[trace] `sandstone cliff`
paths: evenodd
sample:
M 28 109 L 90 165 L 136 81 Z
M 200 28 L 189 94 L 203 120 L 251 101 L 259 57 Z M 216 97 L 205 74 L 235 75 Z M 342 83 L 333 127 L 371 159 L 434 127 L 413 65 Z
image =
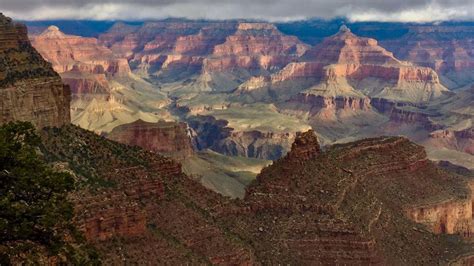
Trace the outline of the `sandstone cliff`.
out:
M 40 128 L 47 126 L 51 126 L 58 127 L 70 123 L 70 113 L 69 109 L 70 101 L 70 89 L 62 83 L 60 77 L 54 71 L 50 64 L 45 61 L 31 45 L 27 36 L 27 28 L 23 25 L 14 23 L 9 19 L 0 14 L 0 99 L 0 123 L 19 120 L 31 122 Z
M 215 46 L 212 55 L 204 60 L 203 78 L 212 88 L 228 90 L 235 82 L 241 82 L 246 80 L 255 75 L 267 75 L 282 68 L 290 62 L 294 61 L 308 49 L 308 46 L 300 41 L 295 37 L 282 34 L 274 25 L 266 23 L 239 23 L 237 30 L 233 35 L 227 37 L 226 41 L 222 44 Z
M 70 71 L 78 71 L 84 73 L 97 74 L 106 73 L 112 75 L 125 75 L 130 72 L 130 68 L 126 59 L 117 58 L 109 49 L 99 44 L 97 39 L 77 36 L 67 35 L 61 32 L 57 26 L 49 26 L 42 34 L 32 37 L 32 44 L 42 55 L 46 60 L 52 63 L 53 67 L 58 73 L 62 73 Z
M 398 57 L 418 65 L 432 68 L 445 77 L 446 84 L 451 88 L 456 89 L 472 83 L 474 79 L 472 72 L 474 65 L 474 54 L 473 49 L 474 43 L 472 27 L 465 26 L 427 25 L 413 25 L 409 27 L 408 32 L 400 38 L 384 41 L 383 45 L 394 52 Z
M 160 121 L 156 123 L 148 123 L 142 120 L 138 120 L 132 123 L 119 126 L 114 129 L 107 137 L 112 140 L 132 146 L 139 146 L 146 150 L 159 153 L 168 156 L 182 160 L 192 155 L 193 154 L 193 150 L 190 133 L 189 135 L 187 124 L 183 123 Z
M 116 57 L 113 52 L 104 46 L 100 45 L 96 38 L 88 38 L 64 34 L 55 26 L 50 26 L 39 35 L 31 37 L 33 45 L 48 62 L 52 63 L 54 70 L 60 74 L 64 82 L 69 85 L 72 91 L 73 99 L 72 106 L 76 105 L 77 100 L 91 99 L 92 95 L 98 95 L 95 97 L 110 97 L 111 87 L 110 80 L 114 78 L 126 78 L 131 72 L 127 59 Z M 73 120 L 75 120 L 75 114 L 73 111 Z
M 442 95 L 447 89 L 440 84 L 439 77 L 432 69 L 413 66 L 406 62 L 399 61 L 390 52 L 379 46 L 376 40 L 368 38 L 357 37 L 347 27 L 343 26 L 338 33 L 325 39 L 322 43 L 307 51 L 300 61 L 291 63 L 278 73 L 274 74 L 265 83 L 254 85 L 257 80 L 251 80 L 239 88 L 241 92 L 257 95 L 260 90 L 270 90 L 279 99 L 287 99 L 299 92 L 325 96 L 377 97 L 390 99 L 396 101 L 421 102 L 429 101 Z

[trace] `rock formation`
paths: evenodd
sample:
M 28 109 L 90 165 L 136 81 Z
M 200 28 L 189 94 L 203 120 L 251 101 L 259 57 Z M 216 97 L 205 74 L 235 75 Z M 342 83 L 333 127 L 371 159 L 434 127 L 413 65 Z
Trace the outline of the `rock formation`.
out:
M 101 95 L 110 96 L 111 87 L 108 81 L 113 77 L 127 77 L 131 72 L 130 68 L 126 59 L 116 57 L 111 50 L 99 44 L 97 39 L 63 34 L 57 26 L 50 26 L 44 32 L 39 35 L 31 37 L 33 45 L 48 62 L 52 63 L 54 70 L 60 74 L 64 82 L 70 86 L 73 94 L 74 100 L 83 98 L 87 98 L 91 95 Z
M 270 160 L 275 160 L 284 156 L 291 148 L 296 136 L 296 131 L 308 130 L 310 126 L 290 117 L 279 113 L 269 108 L 252 109 L 253 107 L 238 107 L 225 110 L 227 113 L 222 116 L 219 112 L 213 115 L 200 115 L 188 118 L 188 122 L 190 126 L 196 134 L 197 146 L 200 150 L 209 149 L 219 153 L 231 156 L 238 156 Z M 243 119 L 235 119 L 241 117 Z
M 40 35 L 32 37 L 32 44 L 42 55 L 46 60 L 52 63 L 53 67 L 58 73 L 62 73 L 72 71 L 78 71 L 83 73 L 96 74 L 125 75 L 131 72 L 126 59 L 118 58 L 107 48 L 99 44 L 97 39 L 93 38 L 88 38 L 77 36 L 67 35 L 61 32 L 57 26 L 50 26 Z
M 214 151 L 231 156 L 239 156 L 251 158 L 256 158 L 270 160 L 276 160 L 282 157 L 290 150 L 291 146 L 295 139 L 295 133 L 289 132 L 275 132 L 267 131 L 252 130 L 248 131 L 237 131 L 231 132 L 229 136 L 219 141 L 214 142 L 210 147 Z
M 293 143 L 290 152 L 285 156 L 289 160 L 298 161 L 302 162 L 307 160 L 314 159 L 321 152 L 319 143 L 317 138 L 313 130 L 308 131 L 303 133 L 298 132 Z
M 166 112 L 161 110 L 168 102 L 167 96 L 156 90 L 146 81 L 132 74 L 127 59 L 116 54 L 111 50 L 103 45 L 95 38 L 88 38 L 64 34 L 56 26 L 50 26 L 42 34 L 32 37 L 33 44 L 47 61 L 51 62 L 56 71 L 60 74 L 64 82 L 70 86 L 72 91 L 72 99 L 71 106 L 73 123 L 82 127 L 99 133 L 104 132 L 109 132 L 116 126 L 140 119 L 150 122 L 155 122 L 159 120 L 158 115 L 163 119 L 167 119 Z
M 348 144 L 331 146 L 321 153 L 316 137 L 309 132 L 298 136 L 289 155 L 263 170 L 256 180 L 247 190 L 245 205 L 249 208 L 245 216 L 234 215 L 230 217 L 237 231 L 257 241 L 255 248 L 260 259 L 267 263 L 280 262 L 302 264 L 310 263 L 335 264 L 429 264 L 433 257 L 454 252 L 445 250 L 452 247 L 447 238 L 435 236 L 415 222 L 440 225 L 443 230 L 433 232 L 469 236 L 472 224 L 471 199 L 472 193 L 463 179 L 441 171 L 427 159 L 423 149 L 404 138 L 388 138 L 368 139 Z M 413 210 L 421 205 L 426 209 L 424 218 Z M 463 243 L 459 236 L 457 245 Z M 441 211 L 430 211 L 437 208 Z M 271 245 L 271 250 L 265 250 Z
M 220 79 L 229 79 L 234 82 L 238 80 L 244 81 L 253 75 L 266 75 L 280 69 L 290 62 L 294 61 L 308 49 L 308 46 L 304 44 L 295 37 L 282 34 L 274 25 L 266 23 L 239 23 L 237 30 L 233 35 L 227 37 L 225 43 L 215 46 L 212 55 L 204 60 L 204 77 L 206 81 L 211 82 L 213 86 L 222 87 L 227 87 Z
M 63 84 L 59 76 L 55 73 L 50 64 L 45 61 L 31 45 L 28 39 L 26 26 L 14 23 L 9 19 L 0 14 L 0 124 L 18 120 L 31 122 L 40 128 L 48 126 L 58 127 L 70 123 L 70 112 L 69 107 L 70 97 L 70 91 L 69 87 Z
M 440 130 L 435 131 L 430 133 L 430 136 L 427 144 L 431 147 L 440 148 L 444 148 L 452 150 L 455 150 L 467 153 L 474 156 L 474 128 L 472 127 L 467 129 L 457 131 L 452 129 Z
M 427 25 L 411 25 L 407 33 L 400 38 L 384 41 L 383 45 L 394 52 L 398 57 L 418 65 L 432 68 L 445 77 L 445 82 L 449 87 L 458 88 L 473 82 L 474 78 L 472 71 L 474 67 L 474 55 L 473 48 L 474 44 L 473 31 L 472 27 L 465 26 Z
M 247 190 L 245 198 L 239 201 L 232 201 L 204 188 L 198 183 L 182 174 L 178 164 L 159 155 L 113 142 L 73 126 L 69 126 L 43 132 L 45 158 L 62 161 L 84 186 L 70 197 L 75 203 L 75 221 L 90 243 L 96 247 L 105 263 L 152 263 L 271 264 L 276 263 L 303 264 L 323 263 L 328 264 L 429 264 L 466 259 L 463 255 L 472 251 L 472 246 L 462 241 L 461 237 L 470 237 L 472 214 L 470 206 L 472 194 L 462 177 L 442 171 L 426 159 L 426 152 L 419 146 L 401 137 L 369 139 L 342 145 L 336 145 L 321 151 L 317 139 L 312 131 L 298 134 L 291 152 L 284 158 L 265 168 Z M 433 234 L 414 221 L 437 226 L 433 227 Z M 451 233 L 459 236 L 444 236 Z
M 438 97 L 446 90 L 440 83 L 437 74 L 431 68 L 416 67 L 397 59 L 389 52 L 379 46 L 376 40 L 368 38 L 357 37 L 347 27 L 343 26 L 337 34 L 327 38 L 320 44 L 305 53 L 300 62 L 291 63 L 279 72 L 273 75 L 263 83 L 255 79 L 241 86 L 240 91 L 256 95 L 263 90 L 269 90 L 278 98 L 287 99 L 301 90 L 303 94 L 312 94 L 321 96 L 362 98 L 366 96 L 384 98 L 396 101 L 419 102 L 426 102 Z
M 207 26 L 203 24 L 197 33 L 191 34 L 195 31 L 181 31 L 170 28 L 158 34 L 153 41 L 146 43 L 142 51 L 136 54 L 133 61 L 137 61 L 138 67 L 141 71 L 146 71 L 146 74 L 152 75 L 157 78 L 166 79 L 177 80 L 185 78 L 201 72 L 203 64 L 203 60 L 212 53 L 214 46 L 224 42 L 226 37 L 235 30 L 235 23 L 213 23 Z
M 138 146 L 146 150 L 159 153 L 168 156 L 182 160 L 192 155 L 193 153 L 193 149 L 189 132 L 186 123 L 169 122 L 161 121 L 157 123 L 148 123 L 142 120 L 138 120 L 132 123 L 119 126 L 113 129 L 111 133 L 107 135 L 109 139 L 132 146 Z
M 70 197 L 75 203 L 75 222 L 91 244 L 97 248 L 105 264 L 129 263 L 149 263 L 168 264 L 204 263 L 219 264 L 225 263 L 244 264 L 252 264 L 257 260 L 250 246 L 237 240 L 226 228 L 212 218 L 215 209 L 223 208 L 227 200 L 215 193 L 204 188 L 197 182 L 182 174 L 179 164 L 160 155 L 114 142 L 74 126 L 67 126 L 55 131 L 51 130 L 43 131 L 44 155 L 55 160 L 59 160 L 77 175 L 78 182 L 83 186 Z

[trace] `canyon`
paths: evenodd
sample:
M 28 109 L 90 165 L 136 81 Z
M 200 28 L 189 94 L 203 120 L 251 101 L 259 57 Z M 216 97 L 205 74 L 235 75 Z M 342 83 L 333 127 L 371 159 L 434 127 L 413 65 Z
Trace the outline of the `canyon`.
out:
M 192 142 L 202 142 L 196 147 L 198 151 L 208 149 L 226 155 L 275 160 L 288 152 L 297 131 L 315 129 L 323 145 L 380 135 L 405 135 L 428 148 L 430 158 L 438 160 L 451 160 L 470 168 L 474 167 L 472 155 L 472 137 L 466 133 L 459 140 L 447 142 L 439 138 L 438 130 L 453 132 L 468 132 L 472 128 L 471 91 L 466 80 L 452 77 L 465 85 L 456 87 L 447 80 L 447 73 L 466 73 L 469 63 L 462 64 L 463 68 L 440 67 L 411 58 L 398 48 L 416 45 L 417 49 L 441 50 L 422 45 L 424 38 L 441 47 L 445 47 L 443 42 L 434 41 L 448 35 L 468 49 L 470 37 L 458 41 L 457 33 L 461 28 L 454 26 L 407 26 L 407 32 L 397 38 L 377 40 L 357 35 L 344 25 L 333 35 L 320 39 L 311 46 L 286 33 L 291 31 L 291 23 L 287 25 L 257 22 L 213 21 L 182 21 L 173 19 L 162 21 L 133 24 L 118 22 L 107 31 L 93 38 L 73 36 L 62 33 L 55 27 L 46 28 L 42 34 L 32 36 L 33 43 L 48 61 L 58 62 L 57 70 L 71 69 L 70 64 L 93 65 L 98 62 L 86 57 L 102 58 L 110 65 L 118 60 L 124 73 L 118 74 L 108 70 L 108 65 L 99 67 L 104 72 L 94 73 L 94 67 L 76 67 L 60 74 L 73 91 L 72 120 L 74 124 L 104 134 L 110 133 L 115 127 L 140 120 L 156 124 L 160 119 L 196 124 L 196 117 L 210 117 L 228 123 L 226 127 L 207 125 L 218 132 L 202 133 L 226 137 L 204 142 L 198 134 L 190 137 Z M 78 52 L 76 63 L 66 60 L 59 62 L 55 53 L 70 54 L 71 45 Z M 363 25 L 355 29 L 366 36 L 370 29 Z M 469 52 L 459 54 L 463 60 L 470 61 Z M 72 44 L 64 45 L 65 40 L 73 40 Z
M 267 84 L 259 82 L 260 78 L 256 78 L 257 82 L 250 81 L 242 86 L 242 91 L 250 93 L 264 89 L 269 91 L 268 94 L 278 95 L 279 98 L 290 97 L 299 90 L 303 93 L 324 96 L 348 96 L 358 98 L 366 96 L 405 102 L 426 102 L 441 96 L 443 91 L 448 91 L 440 83 L 438 76 L 432 69 L 413 66 L 397 59 L 391 53 L 379 46 L 376 40 L 356 36 L 345 26 L 341 26 L 338 33 L 325 39 L 319 44 L 305 53 L 300 62 L 291 63 L 282 70 L 269 78 Z M 292 83 L 286 86 L 285 83 Z
M 84 176 L 93 175 L 96 179 L 82 179 L 100 181 L 87 189 L 76 192 L 72 197 L 76 203 L 76 222 L 86 237 L 97 249 L 107 264 L 130 262 L 159 262 L 225 264 L 229 262 L 240 264 L 283 262 L 300 264 L 325 263 L 419 264 L 468 262 L 471 248 L 463 239 L 469 240 L 472 220 L 471 191 L 465 179 L 460 176 L 443 171 L 427 159 L 422 147 L 400 137 L 385 137 L 332 146 L 323 151 L 313 131 L 297 134 L 290 152 L 283 158 L 266 167 L 248 187 L 242 200 L 233 201 L 203 187 L 198 182 L 181 173 L 179 164 L 154 153 L 112 142 L 74 126 L 67 126 L 57 130 L 46 130 L 42 132 L 46 156 L 62 162 L 72 171 Z M 81 158 L 74 155 L 83 152 L 83 146 L 91 147 Z M 452 234 L 448 240 L 445 234 Z
M 472 173 L 469 169 L 444 163 L 437 164 L 429 160 L 426 149 L 404 137 L 376 137 L 335 144 L 327 136 L 319 137 L 324 127 L 311 129 L 312 119 L 302 119 L 306 114 L 288 105 L 303 100 L 308 104 L 322 104 L 329 109 L 361 109 L 381 117 L 381 130 L 421 123 L 432 139 L 446 138 L 443 147 L 455 148 L 467 155 L 470 151 L 472 133 L 467 122 L 470 118 L 465 96 L 456 93 L 438 97 L 427 96 L 429 104 L 416 101 L 395 102 L 389 97 L 373 100 L 371 94 L 361 100 L 302 96 L 281 101 L 255 103 L 242 96 L 241 91 L 223 92 L 214 100 L 236 100 L 232 105 L 216 110 L 208 108 L 196 114 L 189 114 L 185 106 L 178 105 L 202 96 L 175 98 L 157 90 L 157 84 L 137 76 L 140 70 L 132 67 L 125 77 L 101 69 L 112 89 L 99 97 L 89 89 L 74 90 L 72 98 L 77 109 L 81 103 L 98 116 L 108 116 L 111 121 L 106 128 L 94 126 L 96 133 L 69 123 L 69 92 L 53 69 L 54 64 L 47 63 L 29 44 L 24 26 L 13 24 L 10 19 L 0 16 L 0 56 L 8 64 L 0 81 L 8 90 L 33 99 L 32 105 L 14 105 L 8 97 L 1 97 L 1 106 L 15 106 L 25 116 L 7 116 L 0 124 L 20 120 L 30 121 L 37 126 L 41 142 L 38 146 L 38 158 L 54 165 L 56 170 L 70 173 L 77 184 L 68 197 L 73 204 L 73 221 L 78 230 L 96 251 L 104 264 L 152 263 L 163 264 L 353 264 L 396 265 L 469 264 L 472 260 Z M 273 158 L 273 163 L 262 164 L 208 152 L 196 165 L 213 158 L 212 162 L 227 161 L 227 167 L 262 169 L 259 174 L 246 180 L 241 175 L 233 180 L 242 182 L 243 197 L 236 199 L 224 196 L 202 185 L 218 190 L 224 188 L 209 184 L 214 179 L 182 173 L 187 159 L 194 158 L 194 148 L 203 150 L 209 148 L 233 155 Z M 133 111 L 138 105 L 143 116 L 163 117 L 157 111 L 166 107 L 167 115 L 176 121 L 120 119 L 117 110 Z M 433 73 L 427 81 L 425 71 L 415 70 L 416 74 L 398 76 L 417 82 L 431 82 L 427 89 L 432 92 L 438 81 Z M 239 30 L 275 33 L 275 28 L 261 23 L 239 23 Z M 140 27 L 114 26 L 114 31 L 126 28 L 126 36 L 136 31 L 162 29 L 159 23 Z M 368 39 L 358 39 L 354 42 L 372 45 L 377 54 L 386 52 Z M 65 36 L 50 26 L 45 35 L 60 39 Z M 80 76 L 89 72 L 94 63 L 85 61 Z M 159 94 L 168 103 L 158 108 L 155 94 Z M 76 46 L 100 46 L 95 39 Z M 55 105 L 40 99 L 50 96 L 53 91 Z M 379 56 L 366 60 L 379 68 Z M 110 34 L 105 40 L 112 42 L 121 38 Z M 387 55 L 385 63 L 400 65 Z M 136 40 L 135 49 L 144 43 L 129 36 L 129 41 Z M 85 118 L 77 124 L 91 126 Z M 36 82 L 40 79 L 47 80 L 39 88 Z M 345 27 L 339 34 L 351 34 Z M 124 46 L 111 48 L 124 52 Z M 24 86 L 37 89 L 33 91 L 24 90 Z M 56 260 L 45 253 L 48 261 Z M 182 29 L 178 23 L 172 29 Z M 177 157 L 171 159 L 159 153 Z M 469 97 L 471 91 L 462 90 Z M 157 37 L 148 37 L 154 43 Z M 439 107 L 449 108 L 450 113 Z M 316 107 L 312 112 L 321 113 Z
M 63 80 L 71 89 L 72 96 L 71 107 L 71 119 L 73 123 L 78 124 L 87 129 L 93 130 L 99 133 L 104 132 L 110 132 L 114 127 L 141 119 L 148 122 L 156 122 L 166 117 L 166 113 L 159 109 L 169 103 L 162 93 L 154 93 L 150 84 L 132 73 L 127 58 L 116 55 L 112 50 L 101 44 L 97 38 L 76 36 L 64 34 L 57 26 L 50 26 L 41 33 L 30 37 L 33 46 L 41 53 L 45 60 L 52 64 L 54 70 L 58 72 Z

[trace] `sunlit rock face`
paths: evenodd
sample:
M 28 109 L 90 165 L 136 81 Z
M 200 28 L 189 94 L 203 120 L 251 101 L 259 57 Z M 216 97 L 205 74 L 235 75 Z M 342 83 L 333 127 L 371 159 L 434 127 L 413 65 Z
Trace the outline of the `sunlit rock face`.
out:
M 97 39 L 93 38 L 88 38 L 77 36 L 67 35 L 61 32 L 59 28 L 55 26 L 49 26 L 42 34 L 32 37 L 32 44 L 42 55 L 48 62 L 52 63 L 53 67 L 58 73 L 62 73 L 70 71 L 76 71 L 93 74 L 99 74 L 106 73 L 112 75 L 125 75 L 131 72 L 126 59 L 116 58 L 112 51 L 105 47 L 99 44 Z
M 53 65 L 54 70 L 61 74 L 64 82 L 70 86 L 74 96 L 81 96 L 91 94 L 107 94 L 111 91 L 108 79 L 112 77 L 125 77 L 131 73 L 130 68 L 126 59 L 116 57 L 111 50 L 99 44 L 98 40 L 94 38 L 88 38 L 64 34 L 57 26 L 50 26 L 45 31 L 38 35 L 31 37 L 33 46 L 37 49 L 44 58 Z
M 256 69 L 271 70 L 280 68 L 304 53 L 308 47 L 299 41 L 296 37 L 283 35 L 274 25 L 263 23 L 240 23 L 237 28 L 237 32 L 231 36 L 227 37 L 226 42 L 215 47 L 211 58 L 205 61 L 205 71 L 209 72 L 218 71 L 225 71 L 233 68 Z
M 54 69 L 59 73 L 63 81 L 70 86 L 72 92 L 71 115 L 73 123 L 96 133 L 109 132 L 117 126 L 135 121 L 139 119 L 150 122 L 158 122 L 158 115 L 163 115 L 160 119 L 168 119 L 166 111 L 159 110 L 168 104 L 168 99 L 163 93 L 153 90 L 151 84 L 132 73 L 127 59 L 104 45 L 97 38 L 89 38 L 64 34 L 57 26 L 50 26 L 40 34 L 31 36 L 32 42 L 44 58 L 52 64 Z M 119 24 L 114 30 L 125 30 Z M 108 41 L 113 42 L 115 37 L 110 37 Z
M 0 124 L 18 120 L 31 122 L 40 128 L 48 126 L 53 127 L 58 127 L 70 123 L 70 89 L 62 83 L 60 77 L 54 71 L 50 64 L 45 61 L 31 45 L 27 36 L 27 30 L 25 26 L 21 24 L 15 24 L 8 18 L 0 14 L 0 60 L 1 64 L 0 73 Z
M 440 84 L 439 78 L 435 71 L 429 68 L 414 66 L 406 62 L 402 62 L 394 57 L 392 53 L 379 46 L 377 40 L 359 37 L 353 34 L 347 27 L 343 26 L 337 34 L 327 38 L 323 42 L 306 52 L 300 61 L 291 63 L 279 72 L 273 75 L 264 82 L 258 79 L 253 79 L 241 86 L 240 91 L 258 95 L 258 92 L 266 87 L 280 98 L 286 98 L 299 91 L 312 94 L 326 96 L 355 96 L 360 98 L 365 96 L 385 98 L 396 101 L 421 102 L 426 102 L 441 96 L 447 89 Z
M 265 23 L 239 23 L 235 33 L 227 37 L 225 42 L 214 47 L 213 52 L 209 57 L 204 60 L 203 79 L 209 86 L 215 90 L 229 90 L 235 88 L 240 83 L 255 75 L 268 75 L 281 69 L 290 62 L 294 61 L 304 53 L 309 47 L 300 41 L 296 37 L 284 35 L 273 24 Z
M 445 84 L 449 87 L 454 89 L 461 88 L 474 82 L 474 74 L 471 72 L 474 67 L 474 32 L 472 28 L 467 26 L 419 25 L 413 25 L 409 27 L 408 32 L 400 38 L 389 40 L 383 42 L 384 47 L 394 52 L 396 56 L 405 60 L 412 62 L 417 65 L 429 67 L 433 69 L 443 76 Z

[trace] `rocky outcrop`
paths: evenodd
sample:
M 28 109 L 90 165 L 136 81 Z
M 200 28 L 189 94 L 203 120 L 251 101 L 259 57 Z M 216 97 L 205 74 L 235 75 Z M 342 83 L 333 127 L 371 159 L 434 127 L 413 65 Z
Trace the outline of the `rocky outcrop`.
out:
M 159 121 L 158 123 L 150 123 L 140 120 L 139 120 L 132 123 L 119 126 L 113 129 L 111 133 L 107 135 L 108 138 L 115 141 L 132 146 L 138 146 L 146 150 L 170 156 L 181 160 L 193 155 L 193 149 L 189 132 L 187 125 L 184 123 Z
M 404 211 L 423 203 L 434 206 L 441 198 L 454 206 L 471 194 L 462 180 L 441 171 L 428 161 L 424 149 L 403 138 L 388 138 L 368 139 L 348 144 L 332 146 L 320 153 L 317 140 L 311 132 L 299 136 L 289 155 L 263 170 L 256 180 L 247 190 L 245 205 L 249 208 L 242 221 L 237 214 L 228 219 L 236 220 L 236 231 L 245 232 L 260 242 L 256 248 L 261 256 L 270 261 L 325 263 L 395 264 L 430 263 L 433 254 L 447 254 L 451 252 L 460 252 L 459 247 L 463 245 L 460 239 L 456 237 L 458 248 L 454 248 L 444 236 L 437 237 L 426 231 L 424 227 L 411 221 Z M 461 204 L 462 208 L 453 209 L 449 212 L 469 220 L 471 211 L 466 204 Z M 278 250 L 278 253 L 264 251 L 266 245 Z M 458 259 L 455 255 L 446 260 Z M 448 252 L 444 251 L 449 247 L 453 248 Z M 298 258 L 291 256 L 297 253 Z M 293 230 L 286 230 L 289 226 Z
M 449 129 L 443 130 L 438 130 L 431 132 L 428 141 L 427 145 L 437 148 L 444 148 L 464 152 L 469 154 L 474 155 L 474 128 L 471 127 L 467 129 L 461 130 L 453 130 Z
M 76 71 L 84 73 L 98 74 L 105 73 L 112 75 L 127 75 L 130 71 L 127 60 L 122 58 L 118 58 L 107 48 L 99 44 L 97 39 L 93 38 L 88 38 L 77 36 L 67 35 L 61 32 L 57 26 L 50 26 L 40 35 L 32 37 L 32 44 L 42 55 L 46 60 L 53 64 L 53 68 L 59 73 L 71 71 Z
M 290 62 L 294 61 L 308 49 L 308 46 L 304 44 L 295 37 L 282 34 L 273 24 L 263 23 L 239 23 L 237 30 L 233 35 L 227 37 L 226 41 L 222 44 L 215 46 L 212 54 L 204 60 L 203 78 L 211 88 L 232 87 L 235 82 L 240 83 L 250 78 L 255 75 L 268 75 L 279 70 Z
M 316 136 L 313 130 L 310 130 L 306 132 L 298 132 L 293 143 L 290 152 L 285 156 L 290 160 L 303 162 L 314 158 L 321 153 L 320 145 Z
M 474 55 L 473 51 L 474 41 L 472 37 L 473 32 L 472 27 L 459 25 L 460 26 L 432 25 L 411 25 L 407 33 L 400 38 L 384 41 L 384 46 L 393 51 L 398 57 L 409 61 L 421 66 L 429 67 L 444 75 L 450 80 L 447 84 L 454 88 L 460 87 L 473 81 L 474 77 L 469 73 L 474 67 Z
M 448 202 L 425 206 L 421 206 L 407 211 L 409 217 L 416 222 L 424 224 L 435 234 L 458 234 L 467 238 L 471 237 L 474 231 L 474 226 L 472 212 L 472 200 L 467 201 L 453 202 Z
M 283 35 L 274 25 L 263 23 L 240 23 L 235 34 L 226 38 L 226 42 L 215 47 L 211 58 L 207 59 L 205 63 L 205 72 L 215 72 L 226 71 L 235 68 L 272 70 L 278 69 L 284 66 L 304 53 L 308 47 L 302 43 L 295 37 Z
M 23 25 L 14 23 L 9 19 L 0 14 L 0 124 L 18 120 L 31 122 L 40 128 L 48 126 L 57 127 L 70 123 L 70 89 L 62 83 L 60 77 L 56 74 L 52 68 L 36 51 L 31 45 L 28 39 L 26 27 Z
M 395 101 L 418 102 L 425 102 L 441 96 L 447 89 L 441 85 L 437 74 L 431 68 L 417 67 L 401 61 L 395 58 L 392 53 L 379 46 L 376 40 L 368 38 L 357 37 L 347 27 L 343 26 L 338 33 L 325 39 L 322 43 L 307 51 L 300 61 L 291 63 L 262 84 L 253 84 L 257 80 L 251 80 L 239 88 L 240 92 L 256 95 L 262 90 L 267 90 L 281 99 L 287 99 L 299 92 L 311 93 L 317 95 L 334 97 L 335 96 L 362 97 L 367 96 L 391 99 Z

